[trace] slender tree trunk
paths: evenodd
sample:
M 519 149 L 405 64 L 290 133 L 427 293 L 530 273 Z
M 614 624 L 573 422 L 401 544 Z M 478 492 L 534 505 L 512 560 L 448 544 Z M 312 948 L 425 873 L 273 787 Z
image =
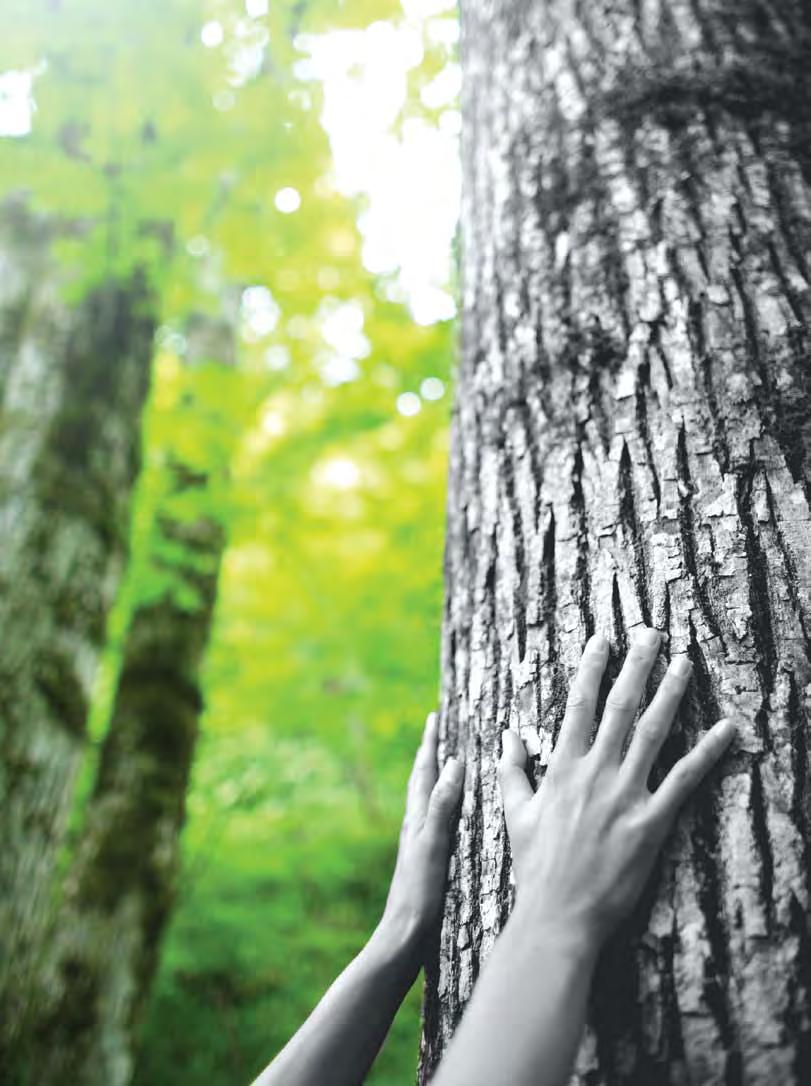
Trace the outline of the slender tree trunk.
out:
M 186 810 L 186 795 L 202 706 L 200 670 L 212 620 L 225 537 L 223 499 L 235 429 L 228 425 L 226 407 L 197 392 L 200 363 L 211 369 L 234 361 L 236 329 L 233 320 L 193 317 L 188 336 L 187 367 L 171 400 L 173 432 L 150 456 L 148 467 L 161 491 L 155 499 L 153 527 L 134 571 L 140 600 L 132 614 L 110 722 L 74 865 L 68 875 L 47 975 L 48 989 L 29 1042 L 27 1079 L 39 1085 L 73 1083 L 82 1086 L 126 1086 L 134 1070 L 134 1033 L 154 975 L 161 938 L 174 903 L 179 865 L 179 837 Z M 200 464 L 182 454 L 192 432 Z
M 174 901 L 179 865 L 179 835 L 185 816 L 185 800 L 202 707 L 200 667 L 209 636 L 225 535 L 222 502 L 235 430 L 228 427 L 225 407 L 195 393 L 198 364 L 216 367 L 234 362 L 235 322 L 198 316 L 189 325 L 187 366 L 170 408 L 174 430 L 167 444 L 151 452 L 148 468 L 164 487 L 156 503 L 153 528 L 144 555 L 136 555 L 139 601 L 127 633 L 116 697 L 74 865 L 68 877 L 47 978 L 49 986 L 29 1042 L 28 1077 L 39 1086 L 68 1082 L 83 1086 L 123 1086 L 131 1080 L 134 1064 L 134 1030 L 144 1006 L 156 968 L 160 941 Z M 195 463 L 182 451 L 192 431 L 201 462 Z
M 661 773 L 721 715 L 733 715 L 741 732 L 735 749 L 684 812 L 644 901 L 602 956 L 574 1082 L 586 1084 L 804 1083 L 811 1081 L 811 959 L 809 955 L 809 777 L 811 522 L 811 364 L 809 360 L 811 198 L 808 108 L 811 55 L 807 5 L 789 0 L 617 0 L 613 2 L 463 0 L 462 20 L 464 196 L 462 358 L 452 430 L 443 651 L 442 750 L 465 749 L 469 774 L 439 952 L 426 987 L 420 1082 L 427 1082 L 464 1009 L 475 978 L 511 908 L 513 882 L 495 773 L 501 728 L 516 728 L 531 748 L 535 781 L 541 781 L 562 718 L 566 694 L 585 640 L 597 629 L 608 634 L 613 652 L 598 711 L 624 657 L 628 629 L 645 622 L 669 634 L 669 653 L 688 652 L 695 673 L 661 763 Z M 649 695 L 663 676 L 663 658 L 652 674 Z
M 104 635 L 105 618 L 118 583 L 126 551 L 130 495 L 139 464 L 139 416 L 148 385 L 153 325 L 150 295 L 141 279 L 104 285 L 73 305 L 63 298 L 69 275 L 52 251 L 53 240 L 80 228 L 34 216 L 19 202 L 6 201 L 0 213 L 0 773 L 0 1078 L 9 1041 L 18 1031 L 49 899 L 54 862 L 62 837 L 84 733 L 89 696 Z

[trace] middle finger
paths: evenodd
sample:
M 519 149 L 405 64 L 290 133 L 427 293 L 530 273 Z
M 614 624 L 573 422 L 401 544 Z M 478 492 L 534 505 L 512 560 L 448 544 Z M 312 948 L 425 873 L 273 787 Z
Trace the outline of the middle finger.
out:
M 624 742 L 641 700 L 649 674 L 657 655 L 661 637 L 659 631 L 646 626 L 638 633 L 627 654 L 621 670 L 607 698 L 603 715 L 593 748 L 594 755 L 601 760 L 619 762 Z

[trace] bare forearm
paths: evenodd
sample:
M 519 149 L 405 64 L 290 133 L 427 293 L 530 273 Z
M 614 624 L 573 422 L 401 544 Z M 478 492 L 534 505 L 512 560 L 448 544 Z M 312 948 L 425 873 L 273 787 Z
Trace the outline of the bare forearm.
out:
M 451 831 L 464 781 L 464 771 L 458 759 L 450 757 L 439 772 L 437 760 L 438 714 L 429 712 L 422 739 L 409 780 L 406 813 L 399 840 L 396 865 L 381 921 L 367 945 L 333 984 L 301 1028 L 257 1080 L 253 1086 L 354 1086 L 364 1079 L 387 1034 L 397 1010 L 420 971 L 425 944 L 439 920 L 445 884 Z
M 419 958 L 413 935 L 381 925 L 363 949 L 332 985 L 301 1028 L 255 1082 L 253 1086 L 322 1086 L 327 1082 L 336 1086 L 355 1086 L 363 1081 L 385 1038 L 398 1009 L 419 971 Z
M 489 1086 L 498 1081 L 516 1086 L 566 1086 L 585 1023 L 588 994 L 597 953 L 595 945 L 570 935 L 562 929 L 537 924 L 529 909 L 523 910 L 518 903 L 478 980 L 474 993 L 434 1080 L 434 1086 Z

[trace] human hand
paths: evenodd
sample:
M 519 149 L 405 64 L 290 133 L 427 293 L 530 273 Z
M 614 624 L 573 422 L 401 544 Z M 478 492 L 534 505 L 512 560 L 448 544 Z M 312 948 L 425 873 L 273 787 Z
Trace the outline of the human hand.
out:
M 725 751 L 737 729 L 731 721 L 720 719 L 671 770 L 653 794 L 646 785 L 650 770 L 668 732 L 693 668 L 684 655 L 673 659 L 655 695 L 638 722 L 624 760 L 621 753 L 659 647 L 660 633 L 646 627 L 633 643 L 606 701 L 605 710 L 593 745 L 588 748 L 599 690 L 609 651 L 606 641 L 597 634 L 586 645 L 568 699 L 561 731 L 542 784 L 535 794 L 525 774 L 526 749 L 517 734 L 505 730 L 499 772 L 506 822 L 516 874 L 517 906 L 526 905 L 538 921 L 598 947 L 636 903 L 681 804 Z
M 400 835 L 397 859 L 387 900 L 380 926 L 401 941 L 405 939 L 419 949 L 433 930 L 440 913 L 444 895 L 451 832 L 456 816 L 464 779 L 464 767 L 457 757 L 450 757 L 439 774 L 437 764 L 438 715 L 432 712 L 428 715 L 423 736 L 409 780 L 405 815 Z

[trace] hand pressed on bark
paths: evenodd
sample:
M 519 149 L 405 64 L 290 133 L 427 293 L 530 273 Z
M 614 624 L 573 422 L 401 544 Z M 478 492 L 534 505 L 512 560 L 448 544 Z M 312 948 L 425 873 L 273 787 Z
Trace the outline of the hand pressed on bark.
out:
M 430 713 L 409 781 L 405 816 L 400 835 L 398 855 L 383 915 L 367 944 L 331 986 L 311 1015 L 256 1081 L 254 1086 L 354 1086 L 363 1080 L 384 1039 L 395 1014 L 422 966 L 427 938 L 436 930 L 445 888 L 451 828 L 457 812 L 464 775 L 459 759 L 450 758 L 438 774 L 436 714 Z
M 659 632 L 646 627 L 633 643 L 608 698 L 593 746 L 589 745 L 600 684 L 607 661 L 607 643 L 599 634 L 588 641 L 569 694 L 562 728 L 546 774 L 537 794 L 533 792 L 523 768 L 527 754 L 517 734 L 505 730 L 499 771 L 507 828 L 514 861 L 518 897 L 533 900 L 539 919 L 548 924 L 564 924 L 583 938 L 600 943 L 637 902 L 657 855 L 683 801 L 723 753 L 736 730 L 731 722 L 721 719 L 671 770 L 654 794 L 646 784 L 655 759 L 669 731 L 693 669 L 685 656 L 674 657 L 655 695 L 638 722 L 624 760 L 621 754 L 661 642 Z
M 646 787 L 650 770 L 668 732 L 689 678 L 690 666 L 684 657 L 675 659 L 639 721 L 625 757 L 622 752 L 660 643 L 658 631 L 646 629 L 634 642 L 610 694 L 593 746 L 590 742 L 600 684 L 607 660 L 607 644 L 597 636 L 585 648 L 568 700 L 560 735 L 541 786 L 535 794 L 524 772 L 526 750 L 517 735 L 505 731 L 499 773 L 517 886 L 515 907 L 482 970 L 460 1024 L 439 1067 L 433 1086 L 493 1086 L 566 1086 L 585 1022 L 587 998 L 598 954 L 604 939 L 637 902 L 658 852 L 683 801 L 726 749 L 736 729 L 721 720 L 674 766 L 654 794 Z
M 451 829 L 456 815 L 464 778 L 464 767 L 457 757 L 448 758 L 440 774 L 437 765 L 437 714 L 432 712 L 428 716 L 421 744 L 418 750 L 408 784 L 406 810 L 400 835 L 397 859 L 381 923 L 412 933 L 419 941 L 430 935 L 438 920 L 444 897 Z

